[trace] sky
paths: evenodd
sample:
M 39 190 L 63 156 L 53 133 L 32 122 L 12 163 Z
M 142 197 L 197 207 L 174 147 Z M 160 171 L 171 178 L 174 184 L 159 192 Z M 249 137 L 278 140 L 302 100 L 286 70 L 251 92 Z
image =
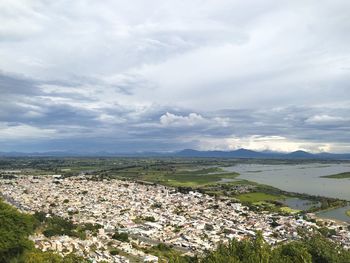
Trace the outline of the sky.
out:
M 350 152 L 350 0 L 292 0 L 288 1 L 216 0 L 169 1 L 165 0 L 100 0 L 0 0 L 0 151 L 42 152 L 47 151 L 109 152 L 174 151 L 189 148 L 200 150 L 232 150 L 240 148 L 288 152 L 298 150 L 314 152 Z

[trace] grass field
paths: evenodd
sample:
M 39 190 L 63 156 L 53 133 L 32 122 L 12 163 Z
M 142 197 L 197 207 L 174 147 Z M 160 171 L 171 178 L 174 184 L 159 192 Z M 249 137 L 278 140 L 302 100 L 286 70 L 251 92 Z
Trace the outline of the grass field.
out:
M 320 176 L 323 178 L 328 178 L 339 179 L 343 179 L 350 178 L 350 172 L 343 172 L 345 173 L 333 174 L 335 175 Z
M 249 193 L 238 195 L 237 197 L 240 201 L 245 202 L 255 203 L 263 201 L 270 201 L 281 200 L 285 198 L 285 196 L 281 195 L 273 195 L 260 192 L 252 192 L 254 193 Z
M 293 209 L 289 207 L 281 207 L 280 210 L 285 213 L 291 214 L 295 214 L 301 211 L 299 210 Z
M 153 172 L 145 174 L 142 177 L 143 180 L 160 183 L 170 186 L 196 187 L 200 187 L 202 186 L 219 182 L 223 179 L 234 179 L 239 175 L 236 173 L 223 173 L 216 168 L 208 168 L 206 169 L 202 169 L 190 171 L 184 171 L 182 170 L 169 173 L 159 172 Z

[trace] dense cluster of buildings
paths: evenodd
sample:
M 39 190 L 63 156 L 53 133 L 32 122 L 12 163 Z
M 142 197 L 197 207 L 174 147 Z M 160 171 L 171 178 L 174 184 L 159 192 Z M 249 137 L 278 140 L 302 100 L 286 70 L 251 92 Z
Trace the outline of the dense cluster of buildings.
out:
M 69 218 L 76 223 L 86 223 L 99 224 L 103 226 L 96 235 L 87 235 L 86 240 L 63 236 L 58 236 L 47 238 L 41 234 L 36 234 L 32 238 L 38 248 L 45 250 L 54 250 L 62 254 L 75 253 L 92 259 L 98 262 L 104 260 L 108 262 L 128 262 L 128 255 L 132 257 L 141 258 L 145 261 L 156 262 L 158 258 L 147 254 L 141 248 L 160 243 L 164 243 L 188 254 L 201 252 L 212 249 L 220 242 L 234 238 L 239 240 L 255 234 L 257 230 L 261 230 L 266 241 L 271 244 L 299 238 L 298 227 L 308 231 L 318 227 L 316 224 L 294 216 L 282 216 L 278 214 L 269 212 L 254 212 L 241 204 L 229 199 L 217 198 L 196 192 L 181 193 L 172 188 L 159 185 L 149 185 L 131 181 L 111 180 L 94 181 L 84 176 L 61 178 L 57 176 L 17 176 L 16 179 L 6 179 L 0 180 L 0 187 L 2 194 L 7 200 L 21 209 L 32 212 L 37 211 L 43 211 L 49 214 Z M 345 226 L 331 224 L 336 231 L 334 238 L 345 246 L 350 246 L 350 235 Z M 128 242 L 123 242 L 110 238 L 115 231 L 119 233 L 126 232 L 132 239 Z M 114 247 L 123 253 L 113 255 L 109 252 Z

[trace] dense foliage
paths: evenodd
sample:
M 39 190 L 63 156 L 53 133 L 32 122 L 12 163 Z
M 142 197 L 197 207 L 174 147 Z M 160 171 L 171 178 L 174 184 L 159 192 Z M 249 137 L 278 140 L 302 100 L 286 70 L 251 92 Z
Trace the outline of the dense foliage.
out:
M 119 233 L 119 232 L 116 231 L 112 236 L 113 239 L 118 240 L 122 242 L 128 242 L 129 240 L 128 234 L 124 232 Z
M 34 248 L 33 242 L 29 240 L 29 236 L 41 222 L 37 218 L 44 220 L 43 215 L 38 214 L 37 217 L 32 216 L 27 214 L 21 213 L 16 209 L 5 203 L 0 198 L 0 262 L 3 263 L 85 263 L 87 261 L 72 254 L 63 258 L 56 254 L 49 252 L 42 252 Z M 63 223 L 64 227 L 65 223 Z
M 25 251 L 33 248 L 33 244 L 28 240 L 28 236 L 31 234 L 35 227 L 35 220 L 30 216 L 19 212 L 14 208 L 8 205 L 0 200 L 0 262 L 8 262 L 8 259 L 18 257 Z
M 86 231 L 88 231 L 95 235 L 96 235 L 98 231 L 102 226 L 98 224 L 84 223 L 86 224 L 74 224 L 71 220 L 63 218 L 58 216 L 54 216 L 46 217 L 46 213 L 42 212 L 35 212 L 34 217 L 36 219 L 40 222 L 43 229 L 43 234 L 47 237 L 66 235 L 72 237 L 76 237 L 84 240 L 86 237 Z
M 198 259 L 191 259 L 178 257 L 171 259 L 171 262 L 176 263 L 196 262 L 207 263 L 345 263 L 350 262 L 350 252 L 344 249 L 321 235 L 317 235 L 309 237 L 305 237 L 305 239 L 300 241 L 295 241 L 288 243 L 279 245 L 273 248 L 265 242 L 260 232 L 254 239 L 247 239 L 242 241 L 232 240 L 228 245 L 221 244 L 215 251 L 207 253 L 204 258 Z

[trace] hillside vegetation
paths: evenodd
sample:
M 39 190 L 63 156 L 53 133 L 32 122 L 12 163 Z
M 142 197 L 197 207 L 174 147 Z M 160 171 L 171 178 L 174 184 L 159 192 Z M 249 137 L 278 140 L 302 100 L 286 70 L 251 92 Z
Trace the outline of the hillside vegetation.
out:
M 11 206 L 5 203 L 0 198 L 0 262 L 3 263 L 87 263 L 88 261 L 74 255 L 70 255 L 64 258 L 56 254 L 49 252 L 45 252 L 35 249 L 34 244 L 29 238 L 29 235 L 33 233 L 36 228 L 39 227 L 40 223 L 34 216 L 20 212 Z
M 303 240 L 278 245 L 273 248 L 265 242 L 261 234 L 259 231 L 255 238 L 240 241 L 232 240 L 228 245 L 221 244 L 214 252 L 209 252 L 202 258 L 174 258 L 169 262 L 184 263 L 188 262 L 213 263 L 343 263 L 350 262 L 350 252 L 330 241 L 325 237 L 320 234 L 315 236 L 307 237 Z

